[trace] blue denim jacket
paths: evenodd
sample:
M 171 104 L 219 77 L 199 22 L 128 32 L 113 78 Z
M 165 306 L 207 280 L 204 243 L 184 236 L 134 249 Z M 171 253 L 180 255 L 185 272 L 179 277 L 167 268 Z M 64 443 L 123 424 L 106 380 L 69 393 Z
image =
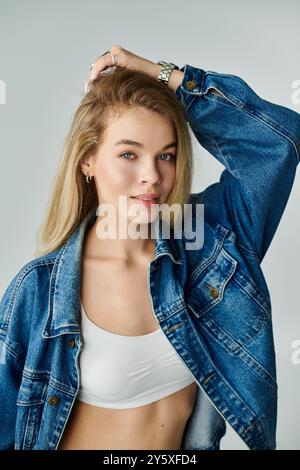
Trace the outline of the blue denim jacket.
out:
M 226 421 L 232 426 L 250 449 L 276 449 L 277 385 L 270 296 L 260 265 L 276 231 L 291 192 L 300 153 L 300 115 L 288 108 L 263 100 L 238 76 L 201 70 L 186 63 L 182 84 L 173 92 L 186 111 L 186 117 L 198 142 L 225 166 L 220 180 L 198 193 L 191 194 L 189 203 L 204 204 L 204 245 L 196 250 L 186 250 L 185 239 L 163 238 L 160 229 L 156 234 L 155 257 L 148 266 L 148 287 L 154 313 L 164 333 L 179 356 L 194 375 L 198 388 L 195 405 L 184 432 L 181 449 L 219 449 L 220 441 L 226 430 Z M 78 391 L 80 379 L 78 359 L 82 345 L 80 331 L 80 271 L 82 247 L 85 232 L 97 219 L 92 210 L 62 247 L 25 264 L 10 282 L 0 303 L 0 335 L 2 350 L 0 358 L 0 449 L 57 449 Z

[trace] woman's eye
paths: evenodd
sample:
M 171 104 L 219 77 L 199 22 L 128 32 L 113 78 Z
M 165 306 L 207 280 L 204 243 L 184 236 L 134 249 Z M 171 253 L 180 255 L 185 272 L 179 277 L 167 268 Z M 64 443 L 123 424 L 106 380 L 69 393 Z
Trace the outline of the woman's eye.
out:
M 174 155 L 170 153 L 167 153 L 160 155 L 160 157 L 165 156 L 171 157 L 168 160 L 164 159 L 162 160 L 166 161 L 175 160 L 175 155 Z M 120 157 L 124 158 L 126 160 L 131 160 L 131 158 L 127 158 L 126 155 L 134 155 L 133 153 L 129 152 L 125 152 L 121 154 L 120 153 Z
M 130 159 L 125 157 L 125 155 L 134 155 L 130 152 L 125 152 L 121 154 L 120 157 L 124 158 L 126 160 L 130 160 Z
M 175 156 L 173 154 L 169 153 L 166 153 L 161 155 L 162 157 L 163 155 L 171 157 L 169 160 L 175 160 Z

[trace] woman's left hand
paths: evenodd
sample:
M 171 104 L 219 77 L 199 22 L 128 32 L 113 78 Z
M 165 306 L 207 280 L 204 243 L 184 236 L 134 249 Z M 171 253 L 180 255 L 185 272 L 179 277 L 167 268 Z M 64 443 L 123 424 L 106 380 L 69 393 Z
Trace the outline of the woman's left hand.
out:
M 139 70 L 143 71 L 147 73 L 152 77 L 157 78 L 161 69 L 161 65 L 139 56 L 125 49 L 118 45 L 113 45 L 110 49 L 111 55 L 109 52 L 103 56 L 99 57 L 95 62 L 91 71 L 88 78 L 85 83 L 85 92 L 87 92 L 92 81 L 96 79 L 101 73 L 105 74 L 105 70 L 115 66 L 132 70 Z M 115 63 L 113 65 L 111 54 L 113 54 Z

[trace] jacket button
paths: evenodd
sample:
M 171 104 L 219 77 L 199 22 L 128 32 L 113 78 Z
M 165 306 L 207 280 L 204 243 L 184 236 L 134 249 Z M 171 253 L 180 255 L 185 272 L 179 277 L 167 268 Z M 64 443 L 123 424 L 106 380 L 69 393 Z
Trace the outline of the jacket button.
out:
M 70 349 L 73 349 L 75 345 L 75 341 L 72 337 L 70 340 L 69 338 L 68 345 Z
M 211 292 L 211 296 L 214 298 L 217 298 L 219 294 L 219 292 L 217 288 L 213 287 L 212 287 L 210 291 Z
M 50 398 L 49 396 L 48 402 L 50 405 L 55 406 L 58 404 L 59 400 L 60 399 L 56 396 L 51 396 Z
M 186 85 L 189 90 L 193 90 L 196 86 L 196 82 L 193 80 L 188 80 L 186 83 Z

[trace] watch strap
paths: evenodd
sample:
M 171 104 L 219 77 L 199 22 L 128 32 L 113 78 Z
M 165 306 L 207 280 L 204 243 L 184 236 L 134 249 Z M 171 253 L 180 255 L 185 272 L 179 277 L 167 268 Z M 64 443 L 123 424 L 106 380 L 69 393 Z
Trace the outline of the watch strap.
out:
M 175 69 L 179 70 L 179 67 L 175 64 L 171 62 L 167 62 L 162 60 L 157 62 L 160 65 L 162 65 L 162 67 L 158 76 L 158 80 L 165 84 L 166 85 L 168 85 L 169 78 L 171 73 L 173 69 Z

